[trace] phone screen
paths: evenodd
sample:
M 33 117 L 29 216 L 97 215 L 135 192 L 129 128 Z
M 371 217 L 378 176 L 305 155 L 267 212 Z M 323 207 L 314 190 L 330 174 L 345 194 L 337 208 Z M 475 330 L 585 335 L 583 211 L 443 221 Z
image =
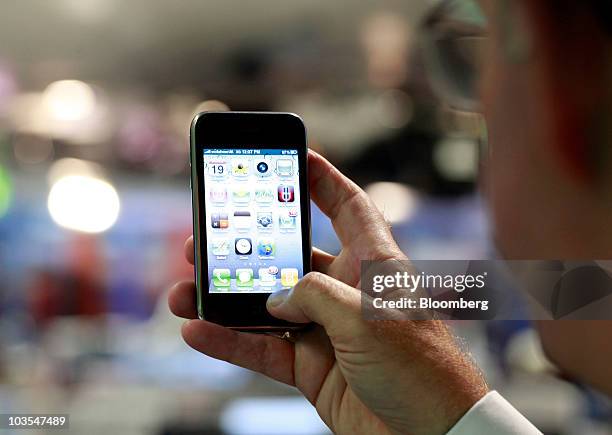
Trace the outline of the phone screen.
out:
M 209 293 L 243 294 L 248 293 L 267 293 L 294 286 L 303 275 L 303 259 L 300 196 L 298 149 L 288 147 L 271 149 L 203 148 L 207 257 L 209 284 Z

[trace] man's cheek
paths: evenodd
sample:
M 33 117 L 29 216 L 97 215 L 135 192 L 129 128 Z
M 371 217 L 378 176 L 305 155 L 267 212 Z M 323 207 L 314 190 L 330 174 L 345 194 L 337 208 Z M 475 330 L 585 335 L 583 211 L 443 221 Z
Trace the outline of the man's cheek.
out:
M 503 152 L 494 151 L 487 166 L 486 173 L 487 186 L 484 192 L 489 209 L 493 236 L 500 252 L 510 259 L 520 258 L 522 249 L 518 246 L 527 235 L 528 229 L 523 227 L 523 223 L 530 217 L 524 215 L 528 210 L 522 204 L 523 193 L 521 191 L 520 182 L 515 179 L 516 175 L 508 170 L 509 160 L 503 156 Z

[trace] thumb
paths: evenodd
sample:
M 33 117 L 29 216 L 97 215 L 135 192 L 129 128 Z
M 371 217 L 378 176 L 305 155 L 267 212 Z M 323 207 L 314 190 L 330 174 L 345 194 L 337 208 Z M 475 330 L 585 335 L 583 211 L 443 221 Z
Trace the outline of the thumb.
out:
M 303 323 L 314 322 L 324 327 L 329 334 L 333 332 L 340 332 L 351 329 L 362 321 L 360 291 L 324 274 L 317 272 L 310 272 L 301 279 L 292 289 L 280 290 L 270 295 L 267 302 L 267 309 L 274 317 L 297 323 Z

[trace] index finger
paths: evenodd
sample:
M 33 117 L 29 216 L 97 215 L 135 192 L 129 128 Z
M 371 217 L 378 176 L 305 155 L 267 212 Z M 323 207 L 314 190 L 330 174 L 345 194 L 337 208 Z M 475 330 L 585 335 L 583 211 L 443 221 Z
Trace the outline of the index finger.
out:
M 207 321 L 197 319 L 186 322 L 182 328 L 182 335 L 186 343 L 193 348 L 211 357 L 225 361 L 263 374 L 271 378 L 290 385 L 295 385 L 294 374 L 294 362 L 295 356 L 294 345 L 290 342 L 266 335 L 238 332 Z
M 380 248 L 387 248 L 397 255 L 399 250 L 395 244 L 387 223 L 382 215 L 366 193 L 356 184 L 344 175 L 322 156 L 311 150 L 308 156 L 309 184 L 312 198 L 322 212 L 330 218 L 333 226 L 343 246 L 357 245 L 366 250 L 374 250 Z

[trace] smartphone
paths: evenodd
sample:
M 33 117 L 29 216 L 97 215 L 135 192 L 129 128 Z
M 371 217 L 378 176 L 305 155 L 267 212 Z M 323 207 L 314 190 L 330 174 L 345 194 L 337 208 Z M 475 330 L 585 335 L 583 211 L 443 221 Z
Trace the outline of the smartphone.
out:
M 295 329 L 301 326 L 275 318 L 266 310 L 266 301 L 270 293 L 281 289 L 293 287 L 302 276 L 311 270 L 311 244 L 310 201 L 308 188 L 306 130 L 302 121 L 296 114 L 264 112 L 205 112 L 196 115 L 191 124 L 190 139 L 190 152 L 195 261 L 195 278 L 197 290 L 197 310 L 200 318 L 234 329 L 252 331 L 262 331 Z

